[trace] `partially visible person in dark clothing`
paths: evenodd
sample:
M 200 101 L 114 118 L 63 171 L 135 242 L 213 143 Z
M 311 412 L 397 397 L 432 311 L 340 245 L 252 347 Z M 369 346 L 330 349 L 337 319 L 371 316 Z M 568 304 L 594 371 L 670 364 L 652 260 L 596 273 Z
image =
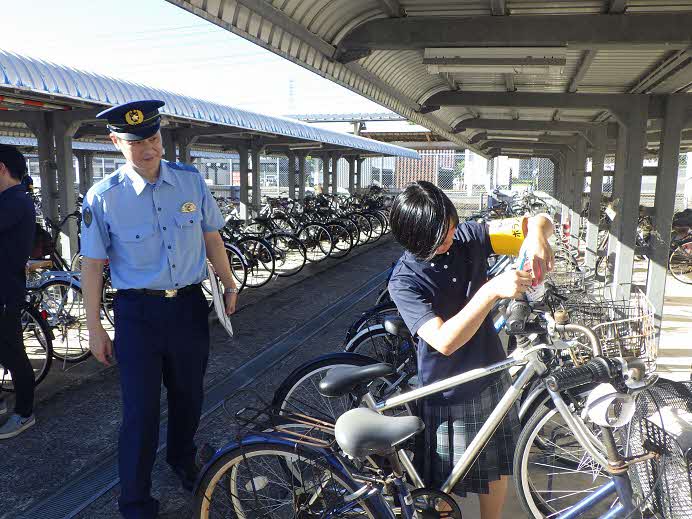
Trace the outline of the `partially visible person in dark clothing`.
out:
M 27 192 L 22 180 L 26 174 L 26 159 L 15 147 L 0 144 L 0 365 L 3 372 L 7 371 L 11 374 L 16 396 L 14 412 L 0 428 L 0 440 L 14 437 L 35 424 L 33 410 L 34 388 L 34 373 L 24 348 L 21 324 L 21 310 L 25 303 L 26 289 L 25 267 L 33 246 L 36 216 L 33 202 Z M 6 402 L 0 399 L 0 415 L 6 414 L 8 410 Z
M 24 176 L 21 181 L 21 183 L 24 187 L 27 193 L 32 194 L 33 194 L 34 188 L 34 184 L 33 179 L 29 173 L 27 172 Z

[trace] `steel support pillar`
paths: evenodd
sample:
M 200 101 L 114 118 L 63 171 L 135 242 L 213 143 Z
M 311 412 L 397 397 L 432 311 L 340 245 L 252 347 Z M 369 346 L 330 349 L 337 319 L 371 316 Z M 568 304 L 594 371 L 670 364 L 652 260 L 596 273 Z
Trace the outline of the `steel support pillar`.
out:
M 625 129 L 622 125 L 618 125 L 618 129 L 616 145 L 614 168 L 611 179 L 612 191 L 611 197 L 613 210 L 617 207 L 615 180 L 618 176 L 625 177 L 626 157 L 627 142 Z M 617 240 L 615 226 L 615 220 L 611 218 L 610 226 L 607 253 L 606 251 L 607 263 L 606 280 L 609 284 L 613 278 Z
M 660 340 L 661 319 L 663 314 L 664 300 L 675 200 L 678 176 L 681 133 L 685 120 L 685 112 L 689 102 L 685 99 L 686 95 L 669 95 L 666 100 L 658 164 L 659 172 L 656 182 L 653 223 L 654 227 L 649 245 L 649 263 L 646 289 L 648 298 L 653 304 L 655 311 L 656 341 Z
M 346 159 L 348 163 L 348 190 L 351 195 L 355 194 L 356 176 L 356 157 L 347 157 Z
M 571 234 L 573 246 L 578 247 L 580 234 L 582 225 L 582 213 L 584 204 L 583 200 L 586 160 L 586 141 L 582 136 L 578 136 L 575 150 L 575 163 L 573 184 L 574 186 L 574 195 L 571 216 Z
M 77 122 L 69 122 L 54 116 L 53 130 L 56 148 L 56 157 L 58 184 L 58 212 L 61 219 L 76 209 L 76 174 L 74 166 L 72 143 L 74 134 L 81 124 Z M 68 250 L 63 246 L 64 257 L 69 258 L 78 251 L 78 231 L 75 219 L 69 219 L 62 231 L 68 236 Z
M 240 197 L 239 210 L 239 215 L 241 219 L 247 221 L 250 213 L 249 206 L 249 180 L 248 149 L 244 146 L 237 146 L 237 150 L 239 154 L 240 186 L 239 199 Z
M 178 161 L 182 163 L 191 164 L 191 149 L 197 139 L 196 137 L 186 137 L 180 136 L 177 138 L 178 150 Z
M 648 96 L 638 96 L 631 102 L 631 109 L 627 114 L 625 137 L 626 146 L 624 171 L 618 170 L 614 180 L 614 198 L 616 206 L 615 229 L 615 253 L 616 259 L 614 272 L 613 285 L 614 292 L 617 298 L 628 298 L 630 293 L 634 258 L 636 229 L 638 222 L 642 175 L 643 169 L 644 149 L 646 145 L 646 134 L 649 100 Z
M 287 154 L 288 164 L 287 163 L 288 171 L 287 176 L 288 192 L 288 198 L 295 199 L 296 183 L 296 157 L 294 153 L 290 152 Z
M 302 153 L 298 155 L 298 190 L 297 197 L 299 200 L 303 200 L 305 196 L 306 179 L 305 178 L 306 155 Z
M 87 151 L 74 151 L 78 159 L 79 173 L 79 191 L 82 195 L 86 195 L 86 193 L 93 183 L 93 165 L 94 153 Z
M 575 171 L 575 154 L 573 150 L 567 150 L 563 171 L 563 185 L 560 202 L 561 202 L 561 223 L 564 225 L 570 223 L 571 217 L 571 209 L 573 202 L 573 190 Z
M 593 130 L 591 138 L 593 143 L 592 162 L 592 168 L 590 180 L 590 194 L 589 211 L 587 225 L 585 255 L 585 264 L 588 269 L 595 269 L 598 253 L 598 235 L 599 227 L 605 154 L 607 147 L 607 139 L 606 126 Z
M 363 164 L 365 160 L 365 159 L 361 158 L 357 158 L 356 162 L 357 164 L 357 178 L 356 189 L 358 193 L 360 193 L 363 187 Z
M 166 129 L 162 129 L 161 132 L 162 138 L 162 142 L 164 149 L 164 154 L 163 158 L 170 162 L 176 162 L 177 158 L 176 140 L 174 135 L 173 130 Z
M 41 208 L 43 216 L 47 217 L 54 221 L 58 220 L 57 187 L 57 166 L 55 156 L 55 148 L 52 130 L 53 120 L 46 114 L 40 114 L 36 121 L 27 124 L 36 137 L 37 141 L 39 165 L 41 184 Z
M 253 216 L 258 214 L 261 207 L 261 198 L 260 175 L 260 148 L 255 145 L 250 150 L 252 163 L 251 172 L 252 176 L 251 189 L 251 211 Z
M 338 194 L 338 163 L 341 157 L 339 154 L 332 154 L 331 159 L 331 188 L 332 186 L 331 194 L 335 195 Z

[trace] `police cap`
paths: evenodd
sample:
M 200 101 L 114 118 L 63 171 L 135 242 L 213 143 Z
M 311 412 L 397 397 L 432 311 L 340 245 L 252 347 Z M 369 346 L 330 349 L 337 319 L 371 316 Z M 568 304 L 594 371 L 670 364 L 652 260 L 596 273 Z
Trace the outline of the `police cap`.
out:
M 118 105 L 105 110 L 99 113 L 96 117 L 102 119 L 107 119 L 107 128 L 121 139 L 132 141 L 147 139 L 156 133 L 160 127 L 160 115 L 158 109 L 166 104 L 162 101 L 158 100 L 140 100 Z

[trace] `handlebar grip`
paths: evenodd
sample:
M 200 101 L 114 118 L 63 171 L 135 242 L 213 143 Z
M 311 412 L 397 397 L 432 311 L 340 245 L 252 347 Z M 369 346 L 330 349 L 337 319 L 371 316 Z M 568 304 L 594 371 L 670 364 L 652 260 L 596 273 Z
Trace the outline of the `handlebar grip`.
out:
M 548 389 L 555 391 L 560 391 L 569 389 L 592 383 L 601 383 L 610 381 L 618 371 L 616 366 L 613 361 L 602 357 L 598 357 L 591 360 L 582 366 L 574 368 L 564 368 L 550 375 L 545 379 Z
M 517 334 L 523 332 L 525 328 L 526 322 L 531 313 L 531 309 L 528 303 L 524 301 L 515 300 L 510 303 L 509 310 L 509 315 L 506 321 L 506 331 L 510 334 Z

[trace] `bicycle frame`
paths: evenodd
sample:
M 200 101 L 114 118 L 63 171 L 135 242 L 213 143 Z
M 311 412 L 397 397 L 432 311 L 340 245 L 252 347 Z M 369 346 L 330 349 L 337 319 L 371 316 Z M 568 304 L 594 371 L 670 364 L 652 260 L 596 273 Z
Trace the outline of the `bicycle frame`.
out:
M 523 353 L 524 358 L 511 357 L 489 366 L 468 371 L 391 398 L 379 403 L 368 393 L 364 398 L 365 404 L 380 413 L 433 394 L 447 390 L 468 382 L 490 376 L 517 366 L 524 366 L 512 385 L 500 401 L 452 469 L 441 490 L 448 494 L 459 480 L 464 477 L 480 452 L 511 408 L 518 400 L 535 375 L 545 373 L 546 365 L 536 357 L 537 347 L 525 352 L 519 348 L 515 353 L 518 357 Z M 594 437 L 581 420 L 573 416 L 559 393 L 549 392 L 558 410 L 581 444 L 600 466 L 608 468 L 606 457 L 594 444 Z M 400 456 L 403 465 L 417 487 L 424 486 L 423 481 L 405 452 L 401 451 Z

